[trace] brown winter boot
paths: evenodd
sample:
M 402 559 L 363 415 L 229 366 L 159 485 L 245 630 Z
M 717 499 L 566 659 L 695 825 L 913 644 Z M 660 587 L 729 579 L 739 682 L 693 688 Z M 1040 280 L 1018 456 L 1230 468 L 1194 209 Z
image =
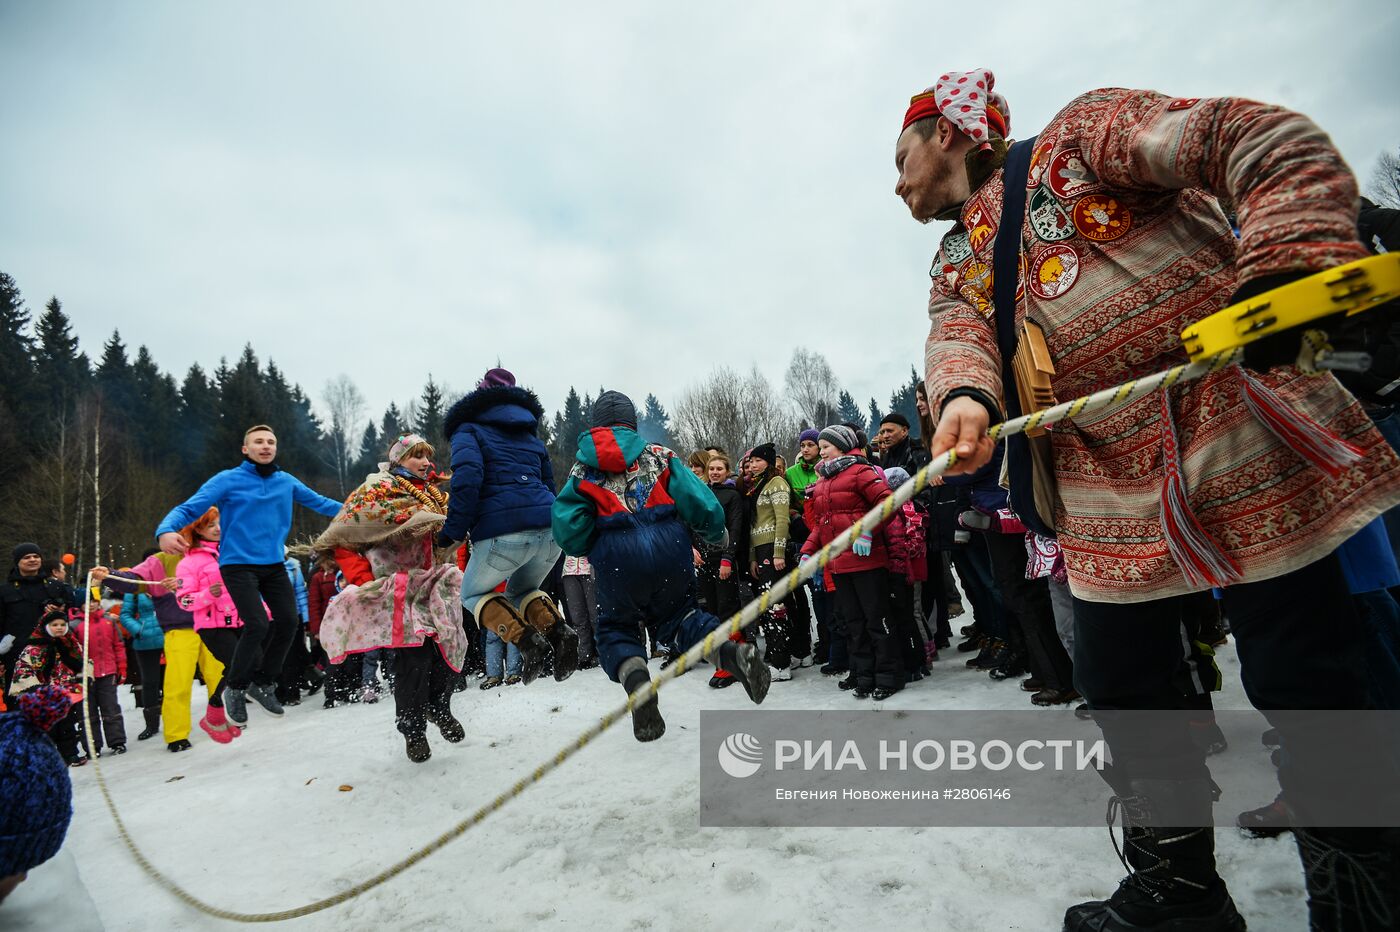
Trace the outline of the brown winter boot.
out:
M 547 638 L 553 653 L 554 677 L 556 681 L 564 681 L 577 669 L 579 640 L 576 631 L 565 622 L 557 607 L 547 594 L 537 590 L 522 598 L 521 609 L 527 623 Z
M 484 598 L 477 606 L 476 616 L 481 627 L 495 634 L 507 643 L 515 645 L 521 654 L 521 677 L 527 685 L 538 676 L 550 649 L 550 643 L 531 626 L 516 608 L 500 594 L 493 593 Z

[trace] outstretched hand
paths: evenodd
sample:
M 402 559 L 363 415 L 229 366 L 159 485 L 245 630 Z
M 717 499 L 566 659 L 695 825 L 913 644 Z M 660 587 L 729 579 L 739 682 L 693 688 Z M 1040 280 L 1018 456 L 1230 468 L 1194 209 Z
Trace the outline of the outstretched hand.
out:
M 989 412 L 981 403 L 970 397 L 962 396 L 949 401 L 944 408 L 934 433 L 931 452 L 934 460 L 953 449 L 958 459 L 944 475 L 971 474 L 989 462 L 995 450 L 995 442 L 986 434 L 990 424 Z

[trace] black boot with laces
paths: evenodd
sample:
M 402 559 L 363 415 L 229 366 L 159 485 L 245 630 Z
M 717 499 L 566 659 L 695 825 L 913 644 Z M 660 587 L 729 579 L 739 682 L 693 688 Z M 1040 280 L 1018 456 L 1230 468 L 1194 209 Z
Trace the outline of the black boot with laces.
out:
M 1243 932 L 1246 926 L 1216 870 L 1214 858 L 1214 830 L 1210 823 L 1212 792 L 1209 778 L 1194 780 L 1134 780 L 1129 784 L 1134 795 L 1111 797 L 1107 819 L 1115 850 L 1129 872 L 1110 899 L 1077 904 L 1065 913 L 1064 932 Z M 1158 826 L 1153 813 L 1178 814 L 1189 809 L 1196 827 L 1174 828 Z M 1124 821 L 1124 846 L 1120 848 L 1112 827 L 1120 811 Z

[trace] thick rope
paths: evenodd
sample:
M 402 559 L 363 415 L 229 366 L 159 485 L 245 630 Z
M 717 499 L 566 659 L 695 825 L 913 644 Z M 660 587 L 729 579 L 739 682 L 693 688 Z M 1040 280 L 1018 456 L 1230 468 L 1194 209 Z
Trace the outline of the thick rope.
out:
M 932 461 L 808 561 L 804 561 L 664 669 L 650 683 L 638 689 L 579 736 L 495 798 L 402 860 L 337 894 L 292 909 L 250 914 L 218 907 L 194 896 L 152 864 L 133 840 L 113 800 L 98 758 L 93 760 L 100 790 L 121 838 L 140 867 L 163 889 L 190 907 L 208 915 L 230 921 L 248 923 L 277 922 L 306 916 L 345 903 L 387 882 L 446 846 L 547 776 L 641 704 L 656 698 L 662 686 L 711 656 L 730 636 L 749 626 L 850 547 L 857 537 L 886 523 L 896 511 L 957 462 L 956 454 L 950 450 Z M 996 442 L 1035 427 L 1045 427 L 1088 411 L 1096 411 L 1140 399 L 1155 391 L 1221 370 L 1239 359 L 1240 350 L 1232 350 L 1192 363 L 1180 365 L 1143 379 L 1135 380 L 991 427 L 987 435 Z M 83 684 L 84 722 L 89 722 L 87 676 Z M 92 579 L 88 574 L 84 615 L 90 607 Z M 86 659 L 89 627 L 84 625 L 83 649 Z

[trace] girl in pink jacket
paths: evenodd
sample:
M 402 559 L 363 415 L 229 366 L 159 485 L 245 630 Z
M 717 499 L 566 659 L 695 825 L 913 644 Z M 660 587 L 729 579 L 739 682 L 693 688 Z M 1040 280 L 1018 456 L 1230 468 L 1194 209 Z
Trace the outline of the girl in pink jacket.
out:
M 221 536 L 218 508 L 210 508 L 204 515 L 179 532 L 190 546 L 176 568 L 176 596 L 180 607 L 193 614 L 195 631 L 209 651 L 226 667 L 231 662 L 243 623 L 223 583 L 218 564 L 219 541 Z M 241 728 L 227 719 L 223 705 L 223 678 L 210 696 L 206 713 L 199 724 L 214 741 L 225 745 L 241 735 Z

